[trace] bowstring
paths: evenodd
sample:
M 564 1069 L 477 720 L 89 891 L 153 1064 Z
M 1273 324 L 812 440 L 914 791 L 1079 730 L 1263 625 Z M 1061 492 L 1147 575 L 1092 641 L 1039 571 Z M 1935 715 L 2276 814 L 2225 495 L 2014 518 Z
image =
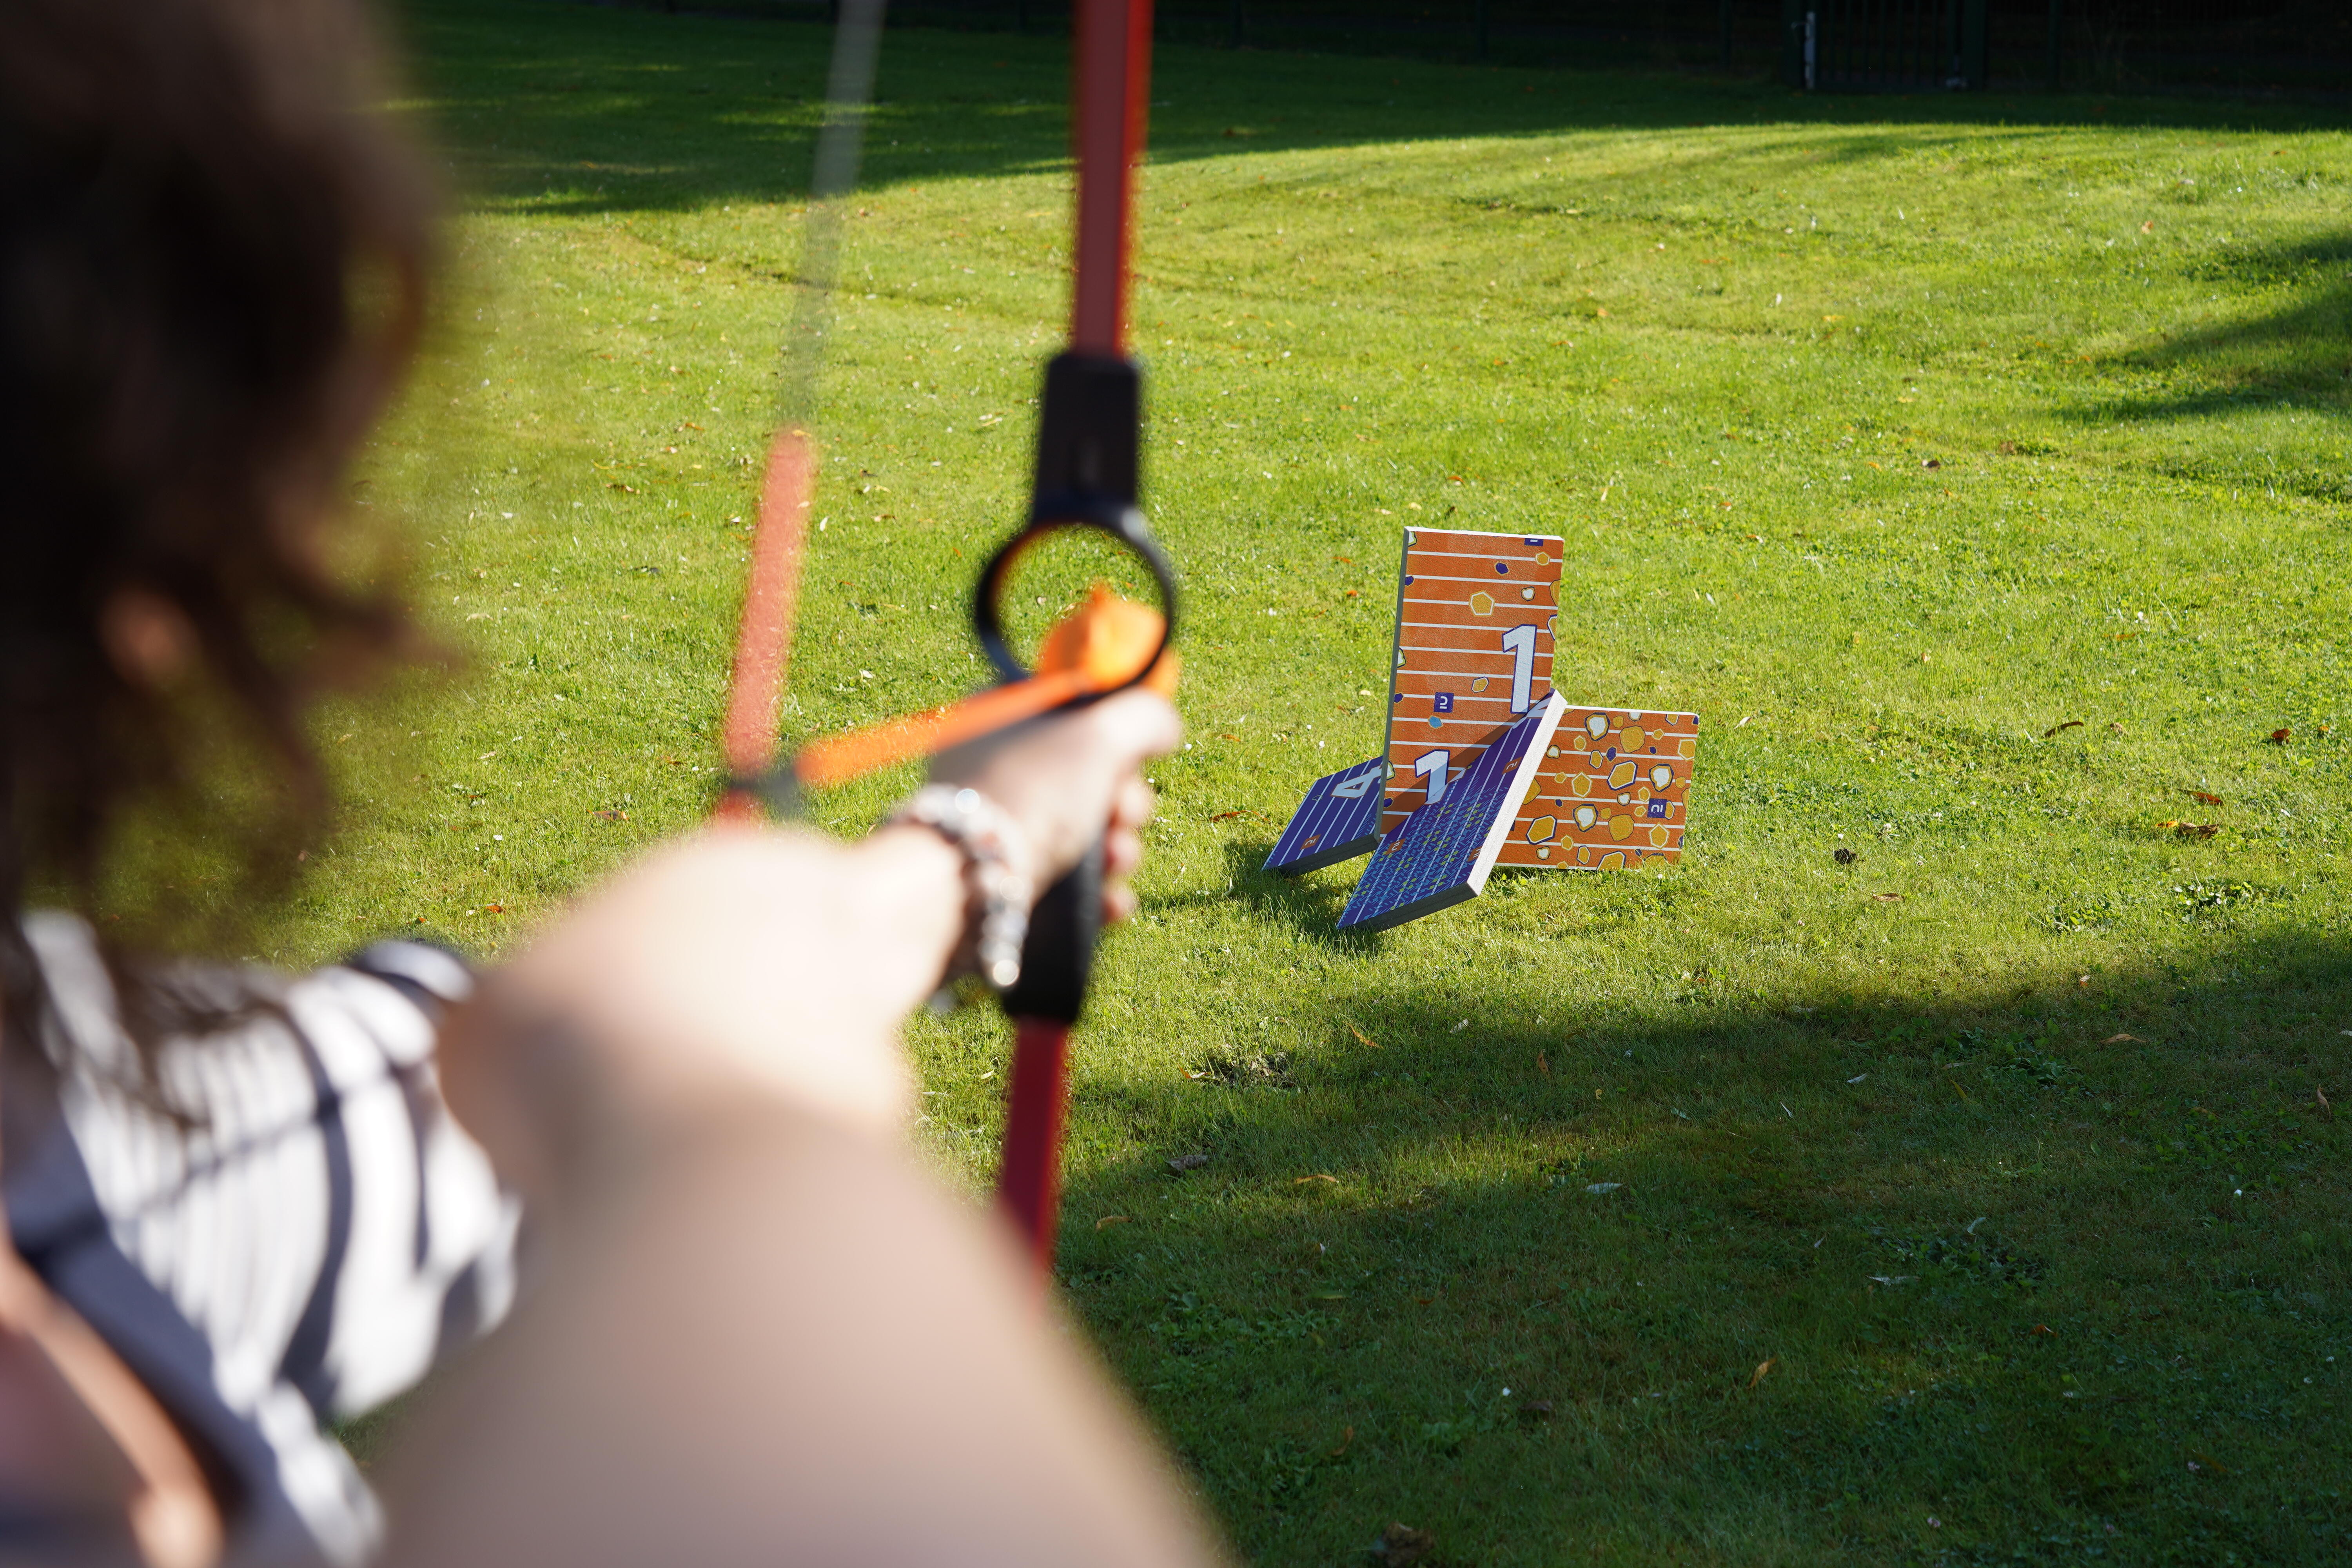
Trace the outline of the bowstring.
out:
M 809 428 L 817 411 L 823 360 L 833 321 L 832 300 L 841 250 L 844 209 L 858 178 L 887 0 L 841 0 L 825 89 L 824 115 L 817 139 L 791 319 L 782 350 L 780 410 L 785 427 Z
M 716 808 L 720 820 L 748 822 L 762 814 L 797 815 L 797 798 L 789 775 L 775 767 L 801 580 L 808 548 L 807 514 L 814 503 L 820 457 L 812 428 L 820 403 L 823 360 L 832 322 L 832 298 L 842 246 L 843 207 L 856 185 L 887 0 L 843 0 L 836 21 L 788 324 L 779 353 L 777 395 L 781 418 L 771 448 L 749 554 L 744 598 L 720 731 L 728 777 Z

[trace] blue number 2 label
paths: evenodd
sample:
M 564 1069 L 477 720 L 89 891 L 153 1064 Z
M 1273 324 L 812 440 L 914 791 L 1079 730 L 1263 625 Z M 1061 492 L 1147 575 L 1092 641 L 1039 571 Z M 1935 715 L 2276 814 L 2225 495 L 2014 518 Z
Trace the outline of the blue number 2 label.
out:
M 1532 680 L 1538 628 L 1533 624 L 1522 624 L 1504 633 L 1501 639 L 1502 647 L 1514 655 L 1510 704 L 1512 713 L 1524 713 L 1532 705 Z

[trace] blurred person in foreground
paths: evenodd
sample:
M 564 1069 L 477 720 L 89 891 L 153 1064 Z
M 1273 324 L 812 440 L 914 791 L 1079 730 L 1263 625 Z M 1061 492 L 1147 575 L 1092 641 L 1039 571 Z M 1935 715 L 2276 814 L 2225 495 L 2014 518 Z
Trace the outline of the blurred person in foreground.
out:
M 382 121 L 366 28 L 347 0 L 8 0 L 0 21 L 0 1562 L 8 1563 L 745 1563 L 1198 1564 L 1216 1555 L 1169 1469 L 1039 1297 L 1007 1236 L 925 1177 L 904 1143 L 912 1088 L 898 1026 L 962 960 L 985 897 L 1051 883 L 1109 822 L 1110 916 L 1123 915 L 1150 799 L 1138 769 L 1177 739 L 1173 710 L 1143 693 L 1038 723 L 941 762 L 930 807 L 845 847 L 793 830 L 715 829 L 668 844 L 584 897 L 511 964 L 479 974 L 436 947 L 387 941 L 320 973 L 293 977 L 180 958 L 92 911 L 174 906 L 169 835 L 234 846 L 248 913 L 323 823 L 323 779 L 303 737 L 311 696 L 415 655 L 416 639 L 392 597 L 339 576 L 336 511 L 346 463 L 394 390 L 425 315 L 431 205 L 414 157 Z M 380 1405 L 483 1335 L 402 1432 L 381 1504 L 323 1425 Z

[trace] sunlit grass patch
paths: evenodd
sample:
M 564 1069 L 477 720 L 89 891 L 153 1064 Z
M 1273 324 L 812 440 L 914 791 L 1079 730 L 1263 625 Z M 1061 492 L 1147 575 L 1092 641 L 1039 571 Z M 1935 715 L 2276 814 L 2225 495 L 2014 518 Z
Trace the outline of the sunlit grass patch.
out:
M 2346 904 L 2347 491 L 2344 133 L 2238 108 L 2118 103 L 2095 126 L 2064 101 L 1804 102 L 1757 87 L 1173 50 L 1161 60 L 1143 203 L 1135 339 L 1150 369 L 1150 507 L 1187 574 L 1186 751 L 1167 762 L 1139 919 L 1108 946 L 1078 1062 L 1063 1273 L 1076 1308 L 1255 1562 L 1352 1563 L 1393 1521 L 1436 1532 L 1436 1563 L 2327 1562 L 2342 1556 L 2351 1306 L 2345 1159 Z M 276 941 L 295 960 L 419 924 L 495 955 L 597 870 L 701 813 L 822 70 L 815 29 L 545 5 L 416 5 L 417 113 L 448 145 L 468 205 L 454 233 L 450 318 L 364 494 L 414 526 L 419 605 L 474 660 L 458 683 L 358 720 L 351 832 L 317 866 Z M 1023 500 L 1037 372 L 1065 310 L 1064 60 L 1035 39 L 894 35 L 827 366 L 826 467 L 787 727 L 812 734 L 955 695 L 977 679 L 962 596 Z M 1334 935 L 1351 867 L 1284 882 L 1255 869 L 1307 779 L 1374 752 L 1400 530 L 1434 521 L 1565 539 L 1559 681 L 1572 700 L 1702 714 L 1689 857 L 1656 875 L 1497 878 L 1481 901 L 1372 939 Z M 988 1178 L 1007 1062 L 999 1021 L 982 1012 L 915 1024 L 929 1148 L 975 1188 Z M 908 782 L 898 775 L 815 803 L 819 824 L 854 832 Z

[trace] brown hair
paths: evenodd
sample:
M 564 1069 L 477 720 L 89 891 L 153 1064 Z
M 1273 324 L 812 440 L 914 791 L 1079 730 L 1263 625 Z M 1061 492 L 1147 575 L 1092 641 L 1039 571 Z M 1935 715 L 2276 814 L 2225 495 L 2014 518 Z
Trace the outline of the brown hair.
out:
M 288 830 L 307 835 L 325 809 L 320 770 L 304 738 L 303 710 L 329 669 L 397 651 L 405 626 L 388 596 L 338 584 L 316 535 L 355 448 L 397 382 L 423 323 L 432 205 L 419 161 L 384 120 L 369 29 L 352 0 L 6 0 L 0 9 L 0 1018 L 19 1040 L 35 1032 L 43 988 L 17 920 L 32 888 L 88 902 L 126 811 L 147 801 L 193 801 L 204 752 L 224 726 L 272 778 L 270 809 L 243 826 L 238 858 L 249 870 L 291 859 Z M 185 668 L 173 679 L 148 673 L 110 617 L 136 604 Z

